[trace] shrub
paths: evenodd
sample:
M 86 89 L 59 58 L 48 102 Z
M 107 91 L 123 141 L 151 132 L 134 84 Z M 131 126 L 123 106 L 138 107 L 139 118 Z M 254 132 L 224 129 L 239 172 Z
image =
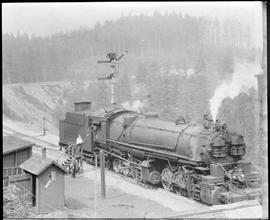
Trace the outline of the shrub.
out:
M 23 218 L 27 217 L 30 210 L 30 204 L 29 204 L 25 201 L 23 201 L 20 197 L 21 190 L 15 185 L 11 185 L 13 184 L 6 186 L 3 185 L 3 217 L 6 218 Z

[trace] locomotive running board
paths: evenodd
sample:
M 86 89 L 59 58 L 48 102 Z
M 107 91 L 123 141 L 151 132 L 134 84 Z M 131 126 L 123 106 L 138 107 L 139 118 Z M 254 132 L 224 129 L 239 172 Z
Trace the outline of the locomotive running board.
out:
M 172 154 L 172 153 L 167 152 L 154 149 L 152 149 L 150 150 L 143 147 L 131 144 L 121 142 L 110 139 L 106 139 L 106 141 L 113 143 L 118 144 L 125 147 L 129 148 L 133 148 L 139 150 L 146 151 L 150 153 L 155 153 L 159 155 L 157 156 L 166 156 L 170 158 L 175 158 L 177 161 L 190 164 L 191 165 L 196 166 L 198 165 L 198 161 L 191 160 L 190 158 L 184 156 Z

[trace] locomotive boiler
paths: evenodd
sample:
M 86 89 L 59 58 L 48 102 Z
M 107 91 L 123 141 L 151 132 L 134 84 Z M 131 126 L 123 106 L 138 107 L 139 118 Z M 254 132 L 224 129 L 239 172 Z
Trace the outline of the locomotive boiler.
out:
M 156 113 L 146 113 L 142 114 L 121 108 L 110 108 L 92 112 L 90 102 L 75 103 L 75 112 L 67 112 L 64 120 L 59 122 L 60 146 L 68 148 L 70 143 L 76 143 L 76 138 L 80 135 L 83 140 L 82 147 L 84 154 L 91 158 L 101 150 L 106 152 L 107 166 L 116 172 L 132 177 L 140 181 L 154 185 L 160 185 L 166 189 L 202 202 L 211 205 L 229 203 L 251 199 L 256 199 L 261 197 L 259 173 L 250 161 L 244 159 L 246 148 L 243 137 L 237 133 L 228 131 L 226 124 L 214 123 L 206 117 L 203 124 L 190 124 L 181 119 L 174 122 L 161 120 Z

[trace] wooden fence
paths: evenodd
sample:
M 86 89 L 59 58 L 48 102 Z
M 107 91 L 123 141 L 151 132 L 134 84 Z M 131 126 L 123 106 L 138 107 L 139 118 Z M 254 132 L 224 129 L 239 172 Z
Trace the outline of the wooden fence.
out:
M 19 167 L 6 167 L 8 168 L 3 168 L 3 177 L 13 176 L 16 175 L 20 175 L 24 174 L 23 170 Z

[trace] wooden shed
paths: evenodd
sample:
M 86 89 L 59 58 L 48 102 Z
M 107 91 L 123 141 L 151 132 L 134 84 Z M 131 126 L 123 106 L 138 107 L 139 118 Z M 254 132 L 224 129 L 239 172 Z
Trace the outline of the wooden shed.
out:
M 65 194 L 65 175 L 67 172 L 63 167 L 56 162 L 51 159 L 47 158 L 45 150 L 44 150 L 41 156 L 33 156 L 19 166 L 27 173 L 32 174 L 32 189 L 33 201 L 32 203 L 36 208 L 37 213 L 42 214 L 47 213 L 58 210 L 63 210 L 65 201 L 64 202 Z
M 3 178 L 6 179 L 12 179 L 14 176 L 23 174 L 22 170 L 18 166 L 31 157 L 32 153 L 32 148 L 35 144 L 31 142 L 18 138 L 14 136 L 3 136 Z

